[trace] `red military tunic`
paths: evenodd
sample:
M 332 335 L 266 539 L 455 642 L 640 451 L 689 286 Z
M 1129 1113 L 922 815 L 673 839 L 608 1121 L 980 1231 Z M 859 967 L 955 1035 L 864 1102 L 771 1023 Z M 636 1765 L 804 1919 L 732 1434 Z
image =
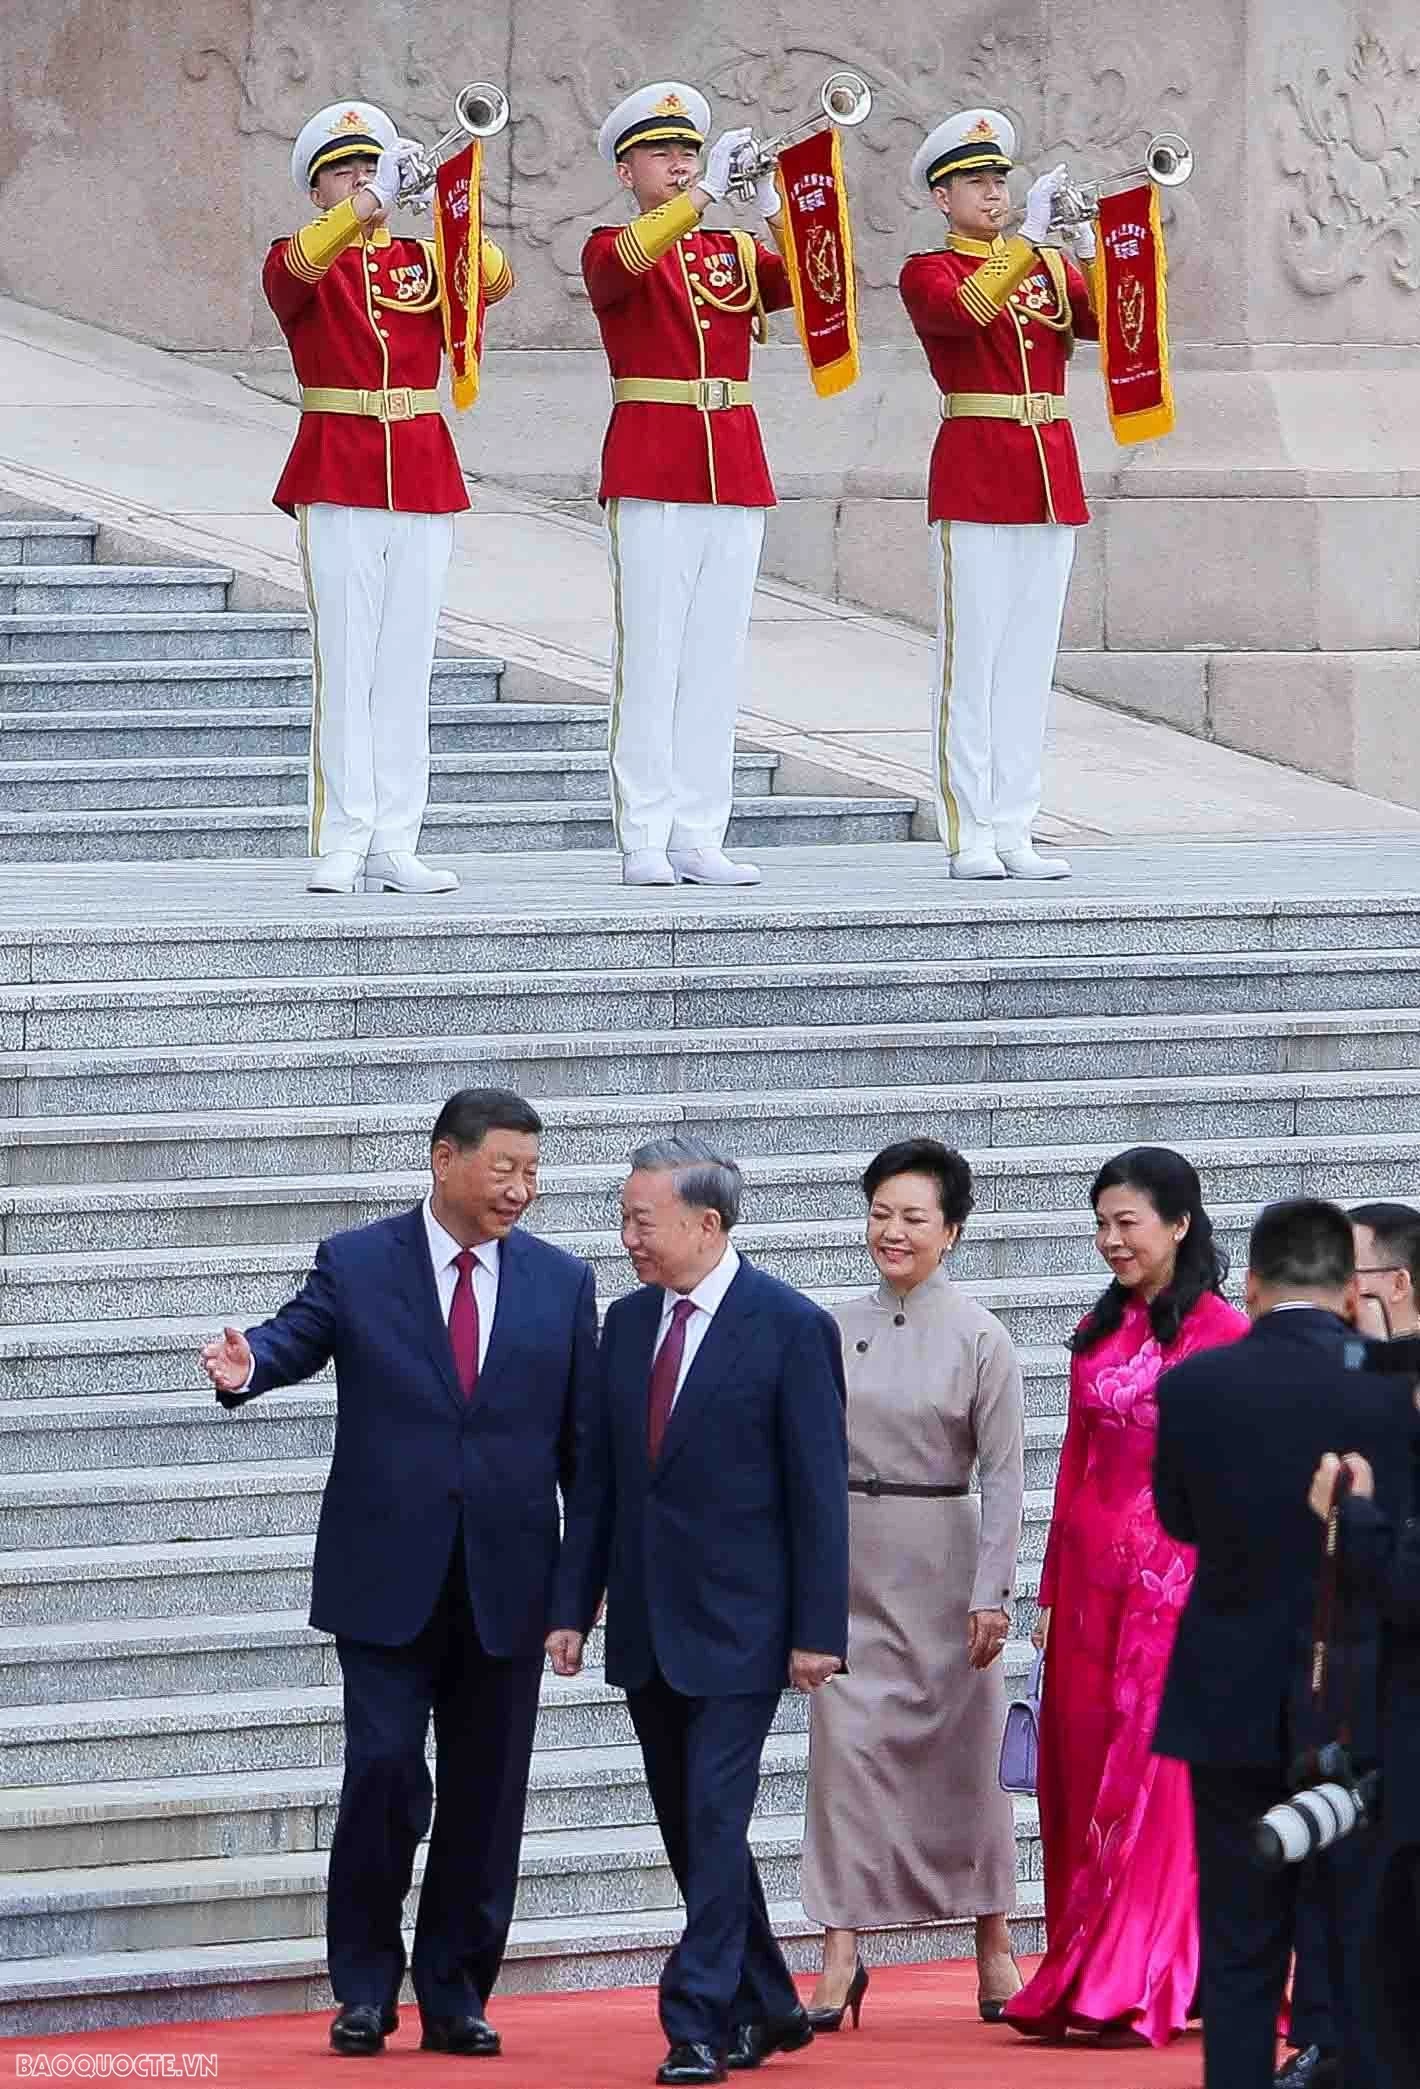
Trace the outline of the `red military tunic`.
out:
M 444 348 L 434 249 L 428 242 L 392 238 L 383 226 L 366 236 L 348 201 L 270 249 L 263 271 L 263 289 L 287 340 L 301 386 L 358 390 L 434 389 L 438 384 Z M 441 412 L 390 421 L 350 414 L 305 411 L 273 499 L 286 512 L 316 502 L 424 513 L 466 510 L 469 500 L 451 434 Z M 483 243 L 485 296 L 495 302 L 512 288 L 512 275 L 496 245 Z
M 792 302 L 787 273 L 780 256 L 743 233 L 703 231 L 689 197 L 675 199 L 627 225 L 594 228 L 583 251 L 581 266 L 613 378 L 748 380 L 757 319 Z M 604 444 L 599 498 L 767 507 L 776 501 L 753 405 L 735 405 L 708 410 L 685 404 L 629 402 L 614 405 Z
M 953 235 L 946 250 L 911 256 L 900 274 L 900 292 L 942 394 L 1064 395 L 1067 363 L 1076 337 L 1097 339 L 1098 325 L 1084 276 L 1063 255 L 1038 252 L 1019 240 L 986 243 Z M 944 419 L 934 445 L 929 476 L 929 519 L 1008 524 L 1084 524 L 1089 518 L 1073 432 L 1067 420 L 1035 424 L 965 416 Z

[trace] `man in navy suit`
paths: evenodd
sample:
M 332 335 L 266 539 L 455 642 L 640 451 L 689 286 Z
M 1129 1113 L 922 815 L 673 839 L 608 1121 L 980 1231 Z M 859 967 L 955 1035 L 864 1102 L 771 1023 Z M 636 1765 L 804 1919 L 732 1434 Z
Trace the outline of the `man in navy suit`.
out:
M 740 1258 L 729 1239 L 740 1207 L 740 1171 L 698 1140 L 676 1137 L 638 1148 L 622 1196 L 622 1237 L 643 1288 L 611 1306 L 602 1335 L 602 1425 L 569 1509 L 548 1646 L 556 1673 L 573 1675 L 605 1589 L 607 1679 L 626 1690 L 662 1838 L 687 1907 L 684 1933 L 661 1974 L 660 2015 L 670 2048 L 656 2081 L 670 2085 L 715 2082 L 813 2038 L 773 1932 L 748 1839 L 763 1746 L 785 1685 L 814 1690 L 845 1664 L 848 1614 L 848 1525 L 844 1379 L 837 1326 L 820 1308 Z
M 501 2049 L 484 2013 L 510 1929 L 559 1529 L 558 1490 L 568 1498 L 595 1404 L 596 1307 L 592 1272 L 583 1262 L 514 1228 L 536 1197 L 539 1116 L 506 1090 L 461 1090 L 444 1105 L 431 1135 L 432 1190 L 420 1207 L 321 1243 L 307 1284 L 275 1317 L 243 1334 L 231 1326 L 202 1352 L 202 1363 L 226 1407 L 307 1378 L 333 1359 L 337 1378 L 337 1430 L 315 1547 L 311 1625 L 334 1634 L 344 1682 L 345 1772 L 329 1867 L 327 1943 L 332 1987 L 341 2006 L 330 2030 L 336 2052 L 375 2054 L 398 2023 L 396 2004 L 406 1965 L 400 1920 L 418 1843 L 433 1821 L 411 1961 L 425 2049 L 483 2056 Z M 437 1742 L 437 1807 L 425 1755 L 431 1713 Z
M 1159 1520 L 1174 1539 L 1197 1548 L 1196 1577 L 1177 1637 L 1154 1741 L 1155 1751 L 1190 1764 L 1200 1887 L 1201 1983 L 1207 2089 L 1273 2089 L 1278 2017 L 1294 1938 L 1298 1867 L 1266 1872 L 1252 1854 L 1255 1821 L 1293 1789 L 1292 1764 L 1350 1723 L 1357 1762 L 1375 1761 L 1378 1745 L 1373 1655 L 1365 1684 L 1370 1621 L 1348 1621 L 1348 1650 L 1331 1664 L 1337 1681 L 1319 1730 L 1307 1690 L 1321 1548 L 1306 1498 L 1318 1461 L 1342 1436 L 1398 1479 L 1406 1474 L 1407 1420 L 1389 1382 L 1347 1370 L 1346 1349 L 1358 1304 L 1352 1229 L 1343 1211 L 1317 1199 L 1294 1199 L 1266 1207 L 1251 1232 L 1246 1300 L 1255 1325 L 1244 1341 L 1190 1358 L 1161 1377 L 1154 1493 Z M 1314 1861 L 1326 1929 L 1343 2082 L 1377 2089 L 1391 2080 L 1377 2054 L 1373 2015 L 1361 2003 L 1377 1881 L 1374 1838 L 1363 1834 L 1341 1839 Z

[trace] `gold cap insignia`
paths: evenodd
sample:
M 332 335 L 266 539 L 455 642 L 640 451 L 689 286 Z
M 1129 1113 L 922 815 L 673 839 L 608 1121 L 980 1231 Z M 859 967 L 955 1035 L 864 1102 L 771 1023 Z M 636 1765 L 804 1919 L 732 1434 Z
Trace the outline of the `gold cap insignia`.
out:
M 336 130 L 357 132 L 365 130 L 365 123 L 359 112 L 354 109 L 350 109 L 345 112 L 335 127 Z
M 650 113 L 656 116 L 682 116 L 688 114 L 685 103 L 679 95 L 672 93 L 662 99 Z
M 966 134 L 966 141 L 988 141 L 992 143 L 996 143 L 995 133 L 989 121 L 983 118 Z

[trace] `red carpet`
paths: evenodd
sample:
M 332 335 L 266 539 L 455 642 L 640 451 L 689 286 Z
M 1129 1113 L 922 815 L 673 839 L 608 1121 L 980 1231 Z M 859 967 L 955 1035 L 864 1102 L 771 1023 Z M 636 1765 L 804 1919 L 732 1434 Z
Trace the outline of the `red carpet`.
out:
M 404 2011 L 400 2030 L 377 2061 L 342 2061 L 328 2051 L 326 2014 L 252 2018 L 218 2023 L 147 2027 L 61 2038 L 12 2040 L 0 2047 L 0 2080 L 15 2077 L 17 2055 L 45 2055 L 51 2062 L 38 2079 L 104 2078 L 97 2067 L 51 2064 L 62 2056 L 162 2054 L 218 2056 L 217 2080 L 233 2089 L 275 2089 L 320 2078 L 417 2089 L 452 2089 L 453 2084 L 524 2089 L 617 2089 L 651 2082 L 664 2051 L 650 1990 L 496 1998 L 489 2013 L 504 2037 L 504 2056 L 493 2063 L 421 2054 L 416 2011 Z M 974 1967 L 968 1963 L 875 1970 L 860 2031 L 819 2038 L 808 2051 L 768 2061 L 757 2078 L 785 2089 L 940 2089 L 942 2085 L 985 2085 L 996 2089 L 1196 2089 L 1202 2077 L 1201 2041 L 1195 2032 L 1167 2050 L 1102 2050 L 1086 2039 L 1051 2048 L 1026 2041 L 1007 2028 L 982 2026 L 975 2013 Z M 169 2079 L 184 2077 L 180 2058 Z

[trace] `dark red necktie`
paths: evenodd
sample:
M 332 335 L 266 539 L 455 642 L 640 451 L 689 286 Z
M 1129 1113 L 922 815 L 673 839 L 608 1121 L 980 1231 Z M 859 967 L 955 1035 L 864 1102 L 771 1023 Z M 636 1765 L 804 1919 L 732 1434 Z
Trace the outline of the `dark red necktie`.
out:
M 463 1249 L 454 1259 L 458 1274 L 449 1312 L 448 1333 L 456 1372 L 465 1401 L 471 1400 L 476 1388 L 479 1369 L 479 1317 L 472 1277 L 476 1257 L 471 1250 Z
M 696 1308 L 689 1298 L 681 1298 L 676 1304 L 669 1327 L 654 1360 L 650 1377 L 648 1412 L 648 1445 L 650 1458 L 653 1464 L 658 1457 L 674 1403 L 684 1350 L 687 1322 Z

